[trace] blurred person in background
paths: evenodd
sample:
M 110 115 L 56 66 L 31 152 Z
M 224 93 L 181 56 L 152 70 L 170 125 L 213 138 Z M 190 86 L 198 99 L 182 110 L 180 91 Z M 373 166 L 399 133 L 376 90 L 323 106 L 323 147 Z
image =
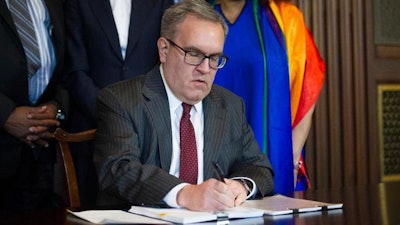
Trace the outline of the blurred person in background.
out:
M 29 210 L 41 208 L 59 207 L 64 205 L 60 196 L 56 195 L 53 190 L 54 180 L 54 164 L 56 160 L 56 146 L 51 134 L 56 127 L 60 125 L 60 120 L 64 119 L 68 110 L 68 94 L 59 84 L 64 57 L 64 21 L 61 1 L 30 1 L 8 0 L 0 2 L 0 210 L 6 209 L 17 210 Z
M 69 91 L 72 101 L 72 107 L 68 131 L 75 132 L 96 128 L 96 111 L 95 100 L 99 90 L 113 83 L 127 79 L 139 74 L 146 73 L 158 63 L 157 42 L 160 31 L 161 17 L 165 9 L 173 4 L 173 0 L 144 1 L 140 0 L 67 0 L 65 4 L 65 10 L 67 45 L 65 73 L 65 84 Z M 96 195 L 98 188 L 97 178 L 93 163 L 93 142 L 86 142 L 73 145 L 71 149 L 77 174 L 78 183 L 82 205 L 93 205 L 96 201 Z
M 216 10 L 224 17 L 229 29 L 224 49 L 229 58 L 229 63 L 217 72 L 215 83 L 225 87 L 244 98 L 246 105 L 247 118 L 255 133 L 256 138 L 264 153 L 268 155 L 275 172 L 274 180 L 276 193 L 286 193 L 295 190 L 303 190 L 310 186 L 304 161 L 304 146 L 311 126 L 313 111 L 323 84 L 325 67 L 308 29 L 305 24 L 302 13 L 294 4 L 287 0 L 209 0 Z

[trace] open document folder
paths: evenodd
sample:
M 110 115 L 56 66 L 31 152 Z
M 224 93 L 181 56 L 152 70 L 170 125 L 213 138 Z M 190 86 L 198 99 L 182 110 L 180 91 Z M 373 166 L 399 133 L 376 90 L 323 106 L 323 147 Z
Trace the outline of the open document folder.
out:
M 277 195 L 266 197 L 260 200 L 249 200 L 245 202 L 240 206 L 245 207 L 255 208 L 263 210 L 265 215 L 279 215 L 297 213 L 316 211 L 336 209 L 340 209 L 343 207 L 343 203 L 329 203 L 309 200 L 303 199 L 293 198 L 282 195 L 277 194 Z
M 127 223 L 132 224 L 136 223 L 145 224 L 172 224 L 169 222 L 184 224 L 236 219 L 229 224 L 240 224 L 249 222 L 240 219 L 253 219 L 260 218 L 260 223 L 252 221 L 252 224 L 263 224 L 262 215 L 280 215 L 307 212 L 312 212 L 324 210 L 339 209 L 343 207 L 343 203 L 330 203 L 301 199 L 293 198 L 281 195 L 273 195 L 275 196 L 265 197 L 261 200 L 248 200 L 240 206 L 225 210 L 224 212 L 204 212 L 192 211 L 182 208 L 156 208 L 140 206 L 132 206 L 128 211 L 118 210 L 93 210 L 77 212 L 69 211 L 76 216 L 96 224 L 116 224 Z M 201 223 L 205 225 L 209 223 Z
M 235 219 L 249 218 L 256 217 L 262 217 L 264 213 L 263 210 L 256 209 L 247 207 L 242 207 L 240 206 L 228 209 L 222 212 L 207 212 L 191 211 L 186 209 L 180 208 L 156 208 L 136 206 L 132 206 L 128 211 L 132 213 L 150 217 L 163 220 L 182 224 L 195 223 L 220 220 Z
M 249 208 L 239 207 L 228 209 L 222 212 L 206 212 L 192 211 L 181 208 L 155 208 L 139 206 L 132 206 L 127 212 L 122 210 L 90 210 L 78 212 L 68 211 L 72 214 L 80 218 L 96 224 L 132 224 L 136 223 L 145 224 L 171 224 L 171 222 L 175 223 L 186 224 L 201 223 L 204 225 L 208 224 L 203 222 L 215 221 L 235 219 L 236 221 L 250 222 L 246 220 L 236 220 L 239 219 L 252 219 L 258 217 L 263 221 L 262 217 L 264 213 L 263 210 Z M 262 223 L 251 223 L 254 224 L 264 224 Z

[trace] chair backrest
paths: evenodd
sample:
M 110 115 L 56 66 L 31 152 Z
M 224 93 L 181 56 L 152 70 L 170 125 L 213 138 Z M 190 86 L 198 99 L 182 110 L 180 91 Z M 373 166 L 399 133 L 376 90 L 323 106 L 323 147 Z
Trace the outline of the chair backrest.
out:
M 74 142 L 80 142 L 92 140 L 95 138 L 96 129 L 88 130 L 76 133 L 69 133 L 58 127 L 53 134 L 53 137 L 57 140 L 61 154 L 62 159 L 65 173 L 66 181 L 68 196 L 68 202 L 70 207 L 73 208 L 80 207 L 80 201 L 78 185 L 77 180 L 76 173 L 72 157 L 70 150 L 69 143 Z

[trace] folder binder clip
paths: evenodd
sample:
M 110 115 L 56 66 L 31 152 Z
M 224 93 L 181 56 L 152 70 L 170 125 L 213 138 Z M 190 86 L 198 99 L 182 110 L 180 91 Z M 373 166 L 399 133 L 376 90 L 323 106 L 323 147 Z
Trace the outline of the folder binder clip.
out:
M 217 225 L 224 225 L 229 224 L 229 218 L 227 213 L 223 211 L 217 211 L 213 213 L 217 215 Z

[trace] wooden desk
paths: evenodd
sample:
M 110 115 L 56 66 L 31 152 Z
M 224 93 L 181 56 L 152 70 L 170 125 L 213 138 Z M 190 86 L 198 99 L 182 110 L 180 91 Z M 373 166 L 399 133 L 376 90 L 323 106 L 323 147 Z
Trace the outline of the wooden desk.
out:
M 258 221 L 250 220 L 248 224 L 256 225 L 272 225 L 276 224 L 283 225 L 323 225 L 327 224 L 352 225 L 396 225 L 400 224 L 400 183 L 388 183 L 386 184 L 374 185 L 367 187 L 351 187 L 338 190 L 331 190 L 327 191 L 319 190 L 315 191 L 311 190 L 304 192 L 294 192 L 288 196 L 313 200 L 336 203 L 340 202 L 344 203 L 343 209 L 327 211 L 278 216 L 265 216 Z M 90 223 L 77 218 L 67 212 L 64 208 L 59 210 L 41 211 L 18 213 L 0 212 L 0 224 L 13 225 L 11 224 L 42 225 L 52 224 L 57 225 L 89 225 Z
M 344 203 L 343 209 L 330 211 L 306 213 L 288 216 L 278 217 L 264 217 L 265 224 L 312 225 L 326 224 L 355 225 L 400 225 L 400 183 L 385 183 L 387 184 L 372 185 L 368 187 L 351 187 L 335 190 L 324 191 L 320 190 L 316 191 L 296 192 L 290 197 L 302 198 L 327 202 L 340 202 Z

